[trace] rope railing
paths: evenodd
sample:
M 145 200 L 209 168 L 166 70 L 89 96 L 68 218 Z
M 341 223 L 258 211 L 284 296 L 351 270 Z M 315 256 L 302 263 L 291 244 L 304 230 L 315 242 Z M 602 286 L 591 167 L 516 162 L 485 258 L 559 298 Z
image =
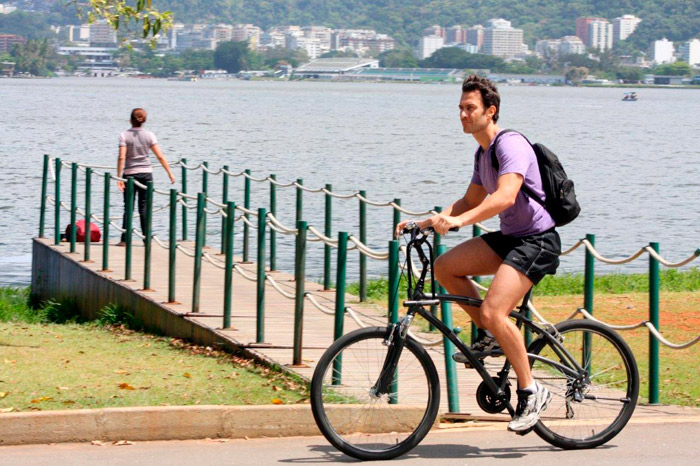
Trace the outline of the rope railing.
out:
M 130 178 L 118 178 L 105 171 L 105 214 L 101 217 L 91 212 L 89 206 L 83 209 L 76 202 L 76 172 L 86 173 L 86 197 L 90 191 L 88 181 L 93 169 L 108 169 L 112 167 L 70 163 L 55 158 L 45 158 L 40 232 L 43 232 L 45 204 L 56 207 L 56 228 L 58 232 L 59 211 L 69 211 L 72 219 L 79 214 L 105 226 L 103 270 L 107 269 L 107 225 L 131 237 L 151 240 L 171 252 L 169 295 L 174 301 L 174 251 L 179 251 L 195 260 L 195 287 L 192 312 L 199 312 L 198 284 L 201 276 L 201 262 L 205 261 L 228 274 L 235 271 L 245 279 L 258 284 L 258 321 L 264 320 L 264 288 L 267 283 L 285 298 L 295 300 L 295 335 L 303 314 L 303 304 L 306 300 L 321 313 L 338 317 L 338 313 L 353 320 L 360 327 L 367 327 L 369 322 L 386 324 L 386 318 L 364 314 L 344 304 L 344 297 L 340 299 L 339 284 L 344 289 L 346 263 L 342 263 L 343 273 L 337 282 L 335 309 L 320 301 L 318 296 L 304 289 L 304 266 L 307 242 L 324 243 L 324 289 L 330 288 L 329 250 L 337 250 L 339 271 L 341 267 L 340 256 L 358 249 L 360 260 L 360 301 L 365 301 L 366 275 L 361 262 L 366 258 L 389 262 L 390 276 L 406 268 L 397 261 L 401 252 L 406 259 L 406 249 L 393 240 L 387 250 L 371 248 L 368 244 L 363 206 L 391 207 L 394 211 L 394 227 L 400 220 L 400 215 L 417 216 L 439 213 L 440 207 L 425 211 L 414 211 L 403 208 L 398 198 L 390 202 L 373 201 L 362 191 L 350 193 L 334 193 L 330 185 L 316 189 L 304 186 L 302 179 L 289 183 L 279 182 L 274 175 L 263 178 L 253 177 L 248 169 L 236 174 L 225 167 L 211 170 L 205 162 L 198 165 L 188 165 L 184 159 L 177 162 L 183 169 L 182 190 L 156 190 L 151 183 L 145 185 Z M 148 216 L 170 209 L 171 237 L 166 241 L 149 231 L 137 232 L 129 221 L 126 229 L 120 227 L 108 216 L 109 198 L 109 182 L 125 181 L 127 198 L 133 199 L 135 189 L 146 189 L 150 196 Z M 594 235 L 588 235 L 562 252 L 567 256 L 583 245 L 586 256 L 586 273 L 583 306 L 571 318 L 578 314 L 593 321 L 593 264 L 595 260 L 605 264 L 622 265 L 648 254 L 650 266 L 682 267 L 700 257 L 700 249 L 681 261 L 671 262 L 658 253 L 658 244 L 652 243 L 621 259 L 606 257 L 595 246 Z M 297 244 L 295 255 L 295 292 L 287 291 L 265 271 L 266 251 L 264 247 L 267 229 L 270 233 L 270 270 L 275 271 L 274 234 L 294 235 Z M 332 198 L 360 200 L 360 234 L 332 237 L 330 225 L 330 202 Z M 252 229 L 258 231 L 258 272 L 254 273 L 233 262 L 233 251 L 227 249 L 227 243 L 233 243 L 233 224 L 242 221 L 244 229 L 243 262 L 248 262 L 248 231 Z M 186 193 L 185 171 L 201 169 L 204 174 L 224 175 L 223 200 L 214 199 L 207 194 L 205 176 L 202 192 L 197 195 Z M 295 187 L 297 194 L 297 219 L 295 229 L 285 225 L 277 218 L 274 187 Z M 323 193 L 326 198 L 326 223 L 324 227 L 309 225 L 302 220 L 302 192 Z M 650 319 L 633 325 L 615 326 L 602 322 L 620 331 L 646 327 L 655 340 L 673 349 L 684 349 L 700 341 L 700 335 L 687 343 L 675 344 L 665 339 L 659 329 L 658 310 L 651 312 L 653 305 L 650 291 Z M 206 216 L 221 215 L 221 254 L 226 249 L 226 262 L 203 250 L 206 240 Z M 174 232 L 178 206 L 182 207 L 183 240 L 187 239 L 186 211 L 196 211 L 196 238 L 194 251 L 176 243 Z M 270 182 L 270 211 L 251 208 L 249 184 L 253 182 Z M 246 183 L 245 201 L 239 205 L 228 201 L 228 176 L 242 176 Z M 60 167 L 69 167 L 72 173 L 70 205 L 60 200 Z M 170 195 L 170 203 L 153 208 L 152 194 Z M 426 346 L 439 346 L 444 342 L 440 339 L 434 341 L 412 333 L 412 337 Z M 550 326 L 530 301 L 530 313 L 545 326 Z M 55 196 L 47 194 L 46 182 L 50 177 L 56 184 Z M 295 336 L 294 360 L 298 361 L 301 353 L 301 344 Z M 475 236 L 490 230 L 478 223 L 473 230 Z M 390 303 L 389 321 L 396 318 L 396 302 Z M 127 243 L 127 277 L 130 273 L 129 257 L 130 253 L 130 239 Z M 230 305 L 225 305 L 224 322 L 230 321 Z M 474 283 L 481 292 L 487 289 L 474 278 Z M 135 218 L 132 201 L 131 211 L 126 212 L 129 219 Z M 650 273 L 650 288 L 655 287 L 658 301 L 658 283 L 652 286 Z M 225 286 L 230 299 L 230 278 Z M 436 234 L 435 247 L 437 251 L 440 237 Z M 150 243 L 146 242 L 146 254 L 150 254 Z M 237 218 L 233 214 L 236 210 L 241 213 Z

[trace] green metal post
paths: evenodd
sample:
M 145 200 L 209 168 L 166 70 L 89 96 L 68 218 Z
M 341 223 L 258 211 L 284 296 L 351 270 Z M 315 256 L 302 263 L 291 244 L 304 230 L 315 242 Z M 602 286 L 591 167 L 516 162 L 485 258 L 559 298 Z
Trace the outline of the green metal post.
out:
M 244 221 L 243 224 L 243 228 L 244 232 L 243 237 L 243 262 L 248 264 L 249 260 L 249 241 L 250 229 L 248 223 Z M 250 209 L 250 198 L 251 182 L 248 176 L 244 176 L 244 208 L 248 210 Z M 246 175 L 250 175 L 250 170 L 246 168 L 245 173 Z M 249 213 L 244 214 L 246 220 L 249 220 Z
M 224 171 L 222 175 L 223 176 L 222 201 L 223 205 L 228 205 L 229 178 L 229 174 L 225 173 L 229 171 L 229 166 L 224 164 L 223 169 Z M 227 224 L 226 218 L 222 215 L 221 240 L 221 246 L 220 253 L 225 255 L 226 249 L 226 242 L 227 236 L 226 232 Z
M 226 233 L 227 231 L 226 246 L 225 273 L 224 304 L 224 314 L 223 329 L 231 328 L 232 297 L 233 295 L 233 278 L 234 256 L 233 252 L 234 230 L 234 220 L 236 207 L 234 202 L 227 202 Z
M 477 335 L 478 328 L 476 324 L 472 320 L 470 327 L 471 332 L 470 339 L 472 344 L 475 342 Z M 473 225 L 472 232 L 472 236 L 475 237 L 481 236 L 482 233 L 480 227 Z M 474 281 L 479 284 L 481 283 L 481 276 L 474 276 Z
M 77 179 L 78 163 L 73 162 L 71 166 L 71 197 L 70 220 L 70 253 L 76 253 L 76 243 L 77 229 L 76 222 L 77 200 Z
M 589 249 L 586 247 L 585 254 L 584 296 L 584 301 L 583 306 L 592 316 L 594 307 L 594 274 L 595 258 Z M 585 367 L 589 366 L 592 361 L 592 343 L 591 334 L 587 332 L 584 335 L 582 361 Z M 595 247 L 595 235 L 587 233 L 586 238 L 591 245 Z M 588 369 L 590 374 L 590 366 Z
M 401 211 L 397 208 L 401 206 L 401 199 L 395 198 L 393 202 L 398 206 L 393 208 L 393 223 L 392 228 L 391 235 L 392 239 L 397 226 L 400 223 L 401 219 Z
M 206 199 L 208 196 L 208 171 L 207 173 L 208 165 L 207 161 L 202 162 L 203 167 L 202 171 L 203 175 L 202 180 L 202 191 L 205 196 L 205 207 L 207 206 Z M 207 222 L 207 215 L 206 211 L 203 211 L 203 220 L 202 218 L 203 226 L 203 230 L 202 247 L 206 247 L 207 234 L 206 236 L 207 228 L 206 226 Z
M 104 178 L 103 212 L 104 223 L 103 221 L 103 232 L 102 271 L 109 271 L 109 240 L 110 218 L 110 200 L 111 178 L 111 174 L 105 171 Z
M 188 201 L 184 196 L 182 199 L 183 203 L 182 210 L 182 241 L 187 241 L 188 237 L 188 210 L 186 205 Z M 181 173 L 182 181 L 181 193 L 187 194 L 187 168 L 183 165 L 187 163 L 187 158 L 181 158 L 182 168 Z
M 347 263 L 347 254 L 348 232 L 339 232 L 338 239 L 337 268 L 335 310 L 334 341 L 343 336 L 344 330 L 345 298 L 346 273 Z M 342 384 L 342 354 L 339 354 L 334 361 L 333 366 L 332 385 L 338 385 Z
M 60 158 L 55 158 L 55 195 L 54 224 L 55 228 L 54 231 L 54 235 L 55 245 L 60 245 L 60 211 L 61 207 L 60 205 L 61 201 L 60 192 L 60 174 L 62 165 Z
M 39 238 L 45 238 L 44 233 L 46 202 L 48 181 L 49 155 L 45 153 L 44 158 L 42 176 L 41 206 L 40 217 Z
M 265 208 L 258 208 L 258 234 L 257 238 L 258 242 L 257 271 L 257 293 L 256 306 L 257 310 L 256 323 L 256 342 L 260 343 L 264 342 L 265 319 L 265 292 L 266 272 L 265 247 L 266 215 L 267 213 Z
M 126 185 L 126 199 L 127 197 L 125 212 L 126 218 L 125 247 L 125 280 L 131 280 L 132 251 L 133 233 L 133 221 L 134 199 L 134 193 L 135 187 L 133 178 L 128 178 Z
M 303 189 L 297 185 L 296 190 L 296 221 L 297 223 L 303 219 Z M 299 177 L 296 181 L 298 185 L 303 185 L 303 179 Z
M 451 355 L 456 351 L 453 344 L 446 336 L 443 337 L 444 349 L 445 367 L 447 380 L 448 402 L 448 408 L 451 413 L 456 413 L 460 412 L 458 387 L 456 364 Z M 452 310 L 451 303 L 445 301 L 441 302 L 442 321 L 449 329 L 453 330 Z M 447 249 L 445 245 L 440 245 L 437 252 L 438 256 L 446 252 Z M 444 288 L 438 284 L 438 294 L 445 294 Z
M 391 240 L 389 243 L 389 259 L 388 282 L 388 321 L 390 325 L 398 323 L 399 297 L 399 240 Z M 398 404 L 398 369 L 397 369 L 390 388 L 389 404 Z
M 649 260 L 649 322 L 659 331 L 659 290 L 660 286 L 659 263 L 655 258 L 650 255 Z M 658 341 L 650 331 L 649 336 L 649 404 L 659 404 L 659 345 Z M 659 252 L 659 242 L 651 242 L 650 245 L 655 252 Z
M 152 244 L 152 230 L 153 208 L 153 202 L 154 190 L 153 181 L 147 182 L 146 213 L 146 229 L 144 233 L 145 237 L 144 252 L 144 268 L 143 291 L 152 291 L 150 284 L 151 278 L 151 266 Z
M 197 202 L 197 207 L 195 246 L 194 269 L 193 294 L 192 308 L 191 312 L 196 313 L 200 311 L 201 272 L 202 264 L 202 251 L 203 247 L 204 225 L 203 221 L 204 217 L 205 195 L 204 193 L 198 193 Z
M 168 280 L 168 303 L 176 303 L 176 263 L 177 241 L 177 206 L 178 192 L 175 188 L 170 189 L 169 216 L 169 257 Z
M 306 221 L 297 221 L 297 229 L 295 263 L 295 286 L 296 284 L 295 305 L 293 359 L 293 366 L 302 366 L 302 344 L 303 322 L 305 290 L 305 269 L 307 233 L 308 225 Z
M 277 271 L 276 260 L 276 231 L 272 228 L 270 228 L 270 271 Z M 276 219 L 277 210 L 276 189 L 277 187 L 274 181 L 276 181 L 276 175 L 271 173 L 270 178 L 271 179 L 270 186 L 270 212 Z
M 365 255 L 360 252 L 359 259 L 359 263 L 360 271 L 359 275 L 360 289 L 360 301 L 364 303 L 367 299 L 367 259 Z M 366 203 L 360 198 L 359 205 L 359 226 L 360 242 L 366 245 L 367 243 L 367 224 Z M 360 189 L 359 194 L 361 197 L 366 199 L 366 191 Z
M 330 239 L 332 232 L 332 197 L 329 193 L 325 193 L 325 216 L 324 235 Z M 331 286 L 330 280 L 331 268 L 331 248 L 328 244 L 324 244 L 324 277 L 323 284 L 324 290 L 329 290 Z M 332 184 L 326 184 L 325 187 L 326 191 L 332 192 Z
M 433 250 L 437 252 L 441 244 L 441 239 L 442 235 L 435 233 L 434 238 Z M 432 316 L 438 316 L 438 305 L 431 305 L 430 307 Z M 435 212 L 439 213 L 443 211 L 441 206 L 435 206 L 434 208 Z M 430 323 L 429 328 L 430 331 L 434 331 L 435 327 Z
M 84 262 L 90 262 L 91 234 L 90 223 L 91 225 L 91 188 L 92 168 L 86 168 L 85 193 L 85 225 L 84 248 Z

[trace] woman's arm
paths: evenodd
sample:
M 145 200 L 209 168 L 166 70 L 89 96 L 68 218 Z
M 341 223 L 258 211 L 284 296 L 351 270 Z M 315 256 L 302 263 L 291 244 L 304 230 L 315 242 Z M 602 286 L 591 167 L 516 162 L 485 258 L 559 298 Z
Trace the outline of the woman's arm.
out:
M 156 157 L 167 173 L 169 177 L 172 184 L 176 183 L 176 179 L 165 157 L 158 144 L 154 144 L 156 145 L 151 146 L 151 149 L 154 153 Z
M 127 146 L 120 146 L 119 149 L 117 167 L 117 177 L 122 178 L 124 169 L 127 150 Z M 117 186 L 119 190 L 123 192 L 125 189 L 125 183 L 122 181 L 117 181 Z

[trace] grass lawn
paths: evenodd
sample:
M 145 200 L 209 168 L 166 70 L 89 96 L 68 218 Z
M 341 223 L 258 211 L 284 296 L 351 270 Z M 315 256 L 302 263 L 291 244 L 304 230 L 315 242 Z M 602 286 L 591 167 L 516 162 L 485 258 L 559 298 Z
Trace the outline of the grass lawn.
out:
M 93 324 L 52 324 L 17 322 L 0 322 L 0 412 L 133 406 L 155 406 L 208 404 L 231 405 L 262 405 L 304 402 L 307 398 L 305 385 L 289 376 L 254 365 L 249 361 L 207 348 L 188 345 L 179 340 L 143 334 L 119 327 L 106 327 Z

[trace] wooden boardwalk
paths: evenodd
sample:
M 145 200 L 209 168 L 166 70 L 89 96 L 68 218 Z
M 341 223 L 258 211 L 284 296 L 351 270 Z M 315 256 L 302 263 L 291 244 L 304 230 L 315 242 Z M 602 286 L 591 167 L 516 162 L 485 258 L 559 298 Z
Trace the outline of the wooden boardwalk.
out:
M 84 255 L 83 244 L 77 244 L 76 253 L 70 254 L 68 242 L 52 247 L 83 266 L 112 279 L 117 280 L 137 293 L 142 293 L 176 314 L 185 315 L 212 330 L 217 330 L 235 343 L 267 359 L 289 368 L 309 380 L 318 360 L 333 340 L 334 316 L 320 311 L 307 300 L 304 307 L 302 361 L 306 367 L 292 367 L 294 322 L 294 300 L 283 296 L 268 283 L 265 290 L 265 345 L 256 344 L 256 284 L 234 271 L 231 329 L 223 330 L 224 271 L 205 260 L 202 261 L 202 269 L 200 310 L 198 314 L 191 314 L 193 283 L 194 259 L 179 251 L 177 255 L 177 278 L 176 299 L 180 304 L 167 304 L 168 292 L 168 251 L 154 243 L 152 250 L 151 291 L 143 291 L 143 278 L 144 246 L 136 240 L 132 255 L 132 281 L 125 281 L 125 248 L 113 246 L 109 248 L 109 272 L 102 272 L 102 243 L 92 244 L 90 252 L 92 262 L 82 262 Z M 458 376 L 460 411 L 481 417 L 498 418 L 483 412 L 476 403 L 475 392 L 481 380 L 477 374 L 458 365 Z M 385 311 L 378 306 L 359 302 L 358 297 L 347 295 L 346 304 L 360 314 L 363 321 L 369 325 L 386 325 Z M 444 355 L 441 345 L 428 348 L 440 375 L 441 383 L 441 412 L 448 413 Z M 335 290 L 324 291 L 319 283 L 306 282 L 306 291 L 313 293 L 321 304 L 330 309 L 334 308 Z M 295 287 L 293 276 L 282 272 L 268 272 L 282 289 L 294 295 Z M 346 312 L 344 326 L 346 333 L 360 327 Z M 237 263 L 254 278 L 257 265 Z M 218 250 L 205 248 L 205 252 L 223 262 L 224 256 L 217 255 Z M 418 334 L 425 339 L 436 340 L 439 334 Z M 493 372 L 502 365 L 502 359 L 494 360 Z M 182 243 L 189 250 L 195 249 L 192 243 Z M 51 245 L 52 241 L 44 239 L 43 244 Z

